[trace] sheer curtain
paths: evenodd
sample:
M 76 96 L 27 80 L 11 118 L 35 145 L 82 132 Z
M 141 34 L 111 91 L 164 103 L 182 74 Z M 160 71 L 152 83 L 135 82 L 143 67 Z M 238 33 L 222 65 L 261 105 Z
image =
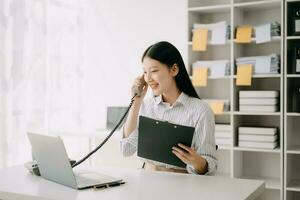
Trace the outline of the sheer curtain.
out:
M 101 126 L 101 117 L 105 116 L 98 113 L 104 113 L 106 103 L 95 97 L 95 90 L 100 90 L 107 78 L 96 65 L 92 65 L 85 59 L 89 55 L 84 38 L 86 37 L 85 28 L 85 21 L 87 21 L 86 0 L 0 0 L 0 120 L 0 167 L 9 166 L 22 163 L 30 158 L 30 149 L 26 134 L 29 131 L 37 131 L 47 133 L 51 131 L 71 131 L 81 132 Z M 91 78 L 91 74 L 98 74 L 97 78 Z
M 0 167 L 23 163 L 31 158 L 30 146 L 26 135 L 28 131 L 47 133 L 58 132 L 85 135 L 65 142 L 68 153 L 71 158 L 78 159 L 88 150 L 86 136 L 97 129 L 106 127 L 106 106 L 127 106 L 130 99 L 130 89 L 133 78 L 142 73 L 142 69 L 140 61 L 141 55 L 147 46 L 161 40 L 167 40 L 174 43 L 185 56 L 187 52 L 186 40 L 188 40 L 187 33 L 187 19 L 186 14 L 187 0 L 181 0 L 154 0 L 150 1 L 132 0 L 123 1 L 117 0 L 0 0 Z M 118 142 L 114 141 L 114 146 L 108 149 L 104 157 L 117 157 Z M 153 10 L 157 12 L 153 16 Z

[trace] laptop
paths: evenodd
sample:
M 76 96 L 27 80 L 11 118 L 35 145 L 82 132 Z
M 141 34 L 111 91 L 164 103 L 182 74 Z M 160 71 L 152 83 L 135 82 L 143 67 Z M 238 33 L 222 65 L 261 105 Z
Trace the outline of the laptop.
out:
M 76 189 L 84 189 L 94 187 L 99 187 L 107 185 L 114 185 L 122 182 L 122 179 L 115 178 L 110 176 L 93 172 L 89 172 L 75 173 L 72 168 L 66 152 L 65 147 L 61 138 L 56 136 L 50 136 L 33 133 L 28 133 L 28 137 L 30 141 L 32 147 L 32 151 L 35 158 L 38 164 L 39 170 L 42 177 L 48 180 Z

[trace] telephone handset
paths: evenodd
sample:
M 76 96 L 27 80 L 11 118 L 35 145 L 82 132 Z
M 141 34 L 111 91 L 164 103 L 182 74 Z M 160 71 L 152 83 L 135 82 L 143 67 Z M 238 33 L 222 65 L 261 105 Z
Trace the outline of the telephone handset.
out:
M 146 84 L 145 80 L 143 79 L 145 78 L 141 78 L 143 84 L 141 84 L 143 85 L 139 87 L 135 86 L 132 88 L 132 96 L 136 96 L 140 97 L 140 96 L 143 91 L 143 89 Z
M 140 97 L 141 94 L 143 90 L 143 87 L 135 87 L 137 86 L 133 87 L 132 92 L 132 96 L 136 96 L 135 95 L 139 97 Z

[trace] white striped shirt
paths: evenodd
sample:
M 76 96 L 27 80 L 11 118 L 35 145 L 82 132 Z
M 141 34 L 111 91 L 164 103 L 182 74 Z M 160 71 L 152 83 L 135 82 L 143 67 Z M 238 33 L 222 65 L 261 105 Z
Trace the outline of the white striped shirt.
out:
M 207 161 L 208 165 L 208 170 L 207 174 L 212 174 L 217 170 L 216 148 L 214 132 L 215 124 L 214 115 L 208 104 L 199 99 L 189 96 L 182 92 L 178 98 L 172 106 L 168 103 L 162 101 L 162 96 L 153 97 L 145 99 L 142 104 L 140 109 L 139 114 L 140 115 L 182 125 L 195 127 L 194 136 L 192 142 L 192 146 L 197 152 L 200 155 Z M 128 156 L 132 155 L 137 151 L 138 135 L 138 125 L 137 128 L 132 132 L 128 138 L 123 138 L 121 141 L 121 150 L 124 156 Z M 146 160 L 146 161 L 159 166 L 163 166 L 167 168 L 173 168 L 178 169 L 178 167 L 169 165 L 162 163 L 154 161 Z M 186 169 L 189 173 L 198 174 L 195 170 L 192 165 L 187 165 Z

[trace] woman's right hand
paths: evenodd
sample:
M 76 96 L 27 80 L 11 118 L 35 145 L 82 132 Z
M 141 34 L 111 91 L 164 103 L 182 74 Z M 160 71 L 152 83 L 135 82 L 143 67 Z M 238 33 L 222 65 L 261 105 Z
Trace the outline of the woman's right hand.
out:
M 145 96 L 148 88 L 148 84 L 145 82 L 144 77 L 143 75 L 136 77 L 135 79 L 132 86 L 131 90 L 132 92 L 132 96 L 134 96 L 138 89 L 140 94 L 140 95 L 135 97 L 136 100 L 143 100 L 143 99 Z

